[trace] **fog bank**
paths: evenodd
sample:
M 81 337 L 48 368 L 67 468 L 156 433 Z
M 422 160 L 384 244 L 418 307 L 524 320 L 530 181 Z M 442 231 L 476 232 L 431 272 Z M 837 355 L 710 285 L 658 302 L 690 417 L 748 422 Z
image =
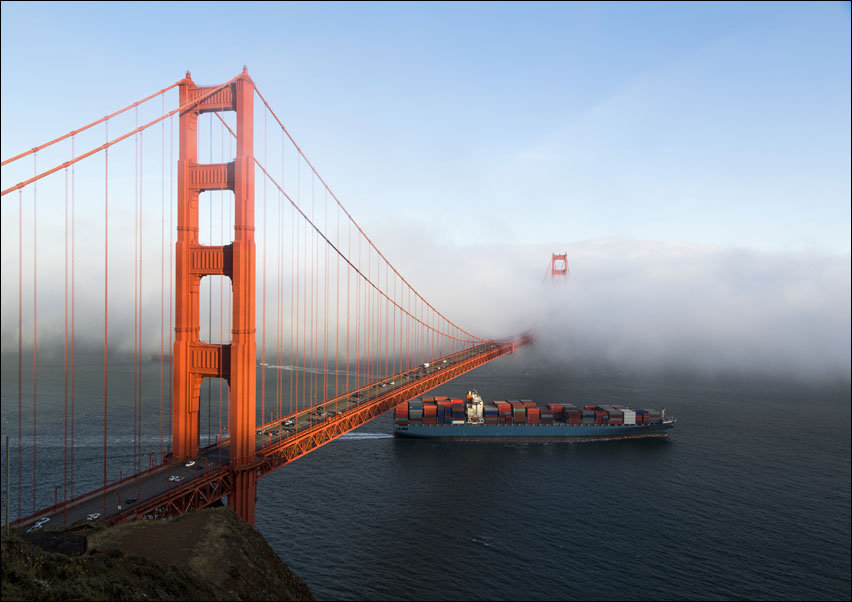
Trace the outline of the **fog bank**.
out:
M 519 246 L 461 247 L 427 243 L 408 246 L 399 259 L 402 273 L 415 274 L 414 284 L 448 316 L 478 334 L 504 337 L 530 328 L 536 334 L 536 345 L 557 363 L 616 365 L 626 370 L 748 374 L 755 373 L 807 379 L 850 378 L 850 257 L 802 253 L 776 253 L 685 244 L 618 240 L 593 240 L 555 247 L 551 244 Z M 553 283 L 545 274 L 552 252 L 567 252 L 570 273 L 566 281 Z

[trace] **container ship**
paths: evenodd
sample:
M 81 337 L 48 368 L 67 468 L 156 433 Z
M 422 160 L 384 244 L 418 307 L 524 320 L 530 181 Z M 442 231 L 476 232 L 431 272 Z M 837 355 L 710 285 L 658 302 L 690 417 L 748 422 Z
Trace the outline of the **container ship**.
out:
M 469 391 L 464 400 L 445 397 L 418 397 L 395 407 L 394 434 L 399 437 L 443 439 L 567 440 L 578 441 L 650 437 L 666 437 L 676 421 L 673 417 L 666 415 L 666 410 L 629 407 L 621 405 L 585 405 L 581 407 L 568 403 L 551 403 L 541 406 L 527 399 L 484 402 L 476 391 Z

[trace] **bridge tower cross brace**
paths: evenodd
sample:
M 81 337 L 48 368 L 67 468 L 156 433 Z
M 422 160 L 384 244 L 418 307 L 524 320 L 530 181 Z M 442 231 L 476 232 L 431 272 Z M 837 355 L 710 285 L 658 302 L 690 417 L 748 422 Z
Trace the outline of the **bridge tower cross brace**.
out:
M 180 107 L 197 100 L 179 115 L 180 151 L 178 165 L 178 218 L 176 252 L 175 336 L 173 355 L 173 459 L 178 462 L 197 456 L 200 446 L 200 390 L 203 377 L 227 378 L 229 385 L 229 409 L 230 465 L 234 475 L 234 487 L 228 503 L 248 524 L 254 524 L 257 470 L 255 454 L 256 371 L 255 308 L 256 249 L 254 235 L 253 83 L 245 68 L 239 78 L 217 91 L 221 86 L 196 86 L 189 73 L 179 86 Z M 200 284 L 203 276 L 225 275 L 232 280 L 233 304 L 231 344 L 209 344 L 200 341 Z M 204 112 L 236 111 L 237 151 L 233 162 L 217 164 L 198 163 L 198 116 Z M 221 246 L 200 245 L 199 240 L 199 193 L 210 190 L 231 190 L 234 194 L 234 222 L 233 243 Z

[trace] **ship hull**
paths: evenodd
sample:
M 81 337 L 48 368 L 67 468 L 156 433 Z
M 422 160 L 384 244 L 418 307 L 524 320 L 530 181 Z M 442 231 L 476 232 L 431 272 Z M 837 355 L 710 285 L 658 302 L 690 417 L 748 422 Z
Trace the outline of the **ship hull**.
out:
M 397 437 L 427 439 L 482 440 L 504 440 L 521 441 L 525 440 L 548 441 L 587 441 L 668 436 L 673 424 L 667 422 L 662 424 L 640 425 L 577 425 L 557 424 L 553 425 L 527 424 L 482 425 L 476 424 L 452 425 L 448 424 L 426 425 L 421 424 L 395 425 L 394 432 Z

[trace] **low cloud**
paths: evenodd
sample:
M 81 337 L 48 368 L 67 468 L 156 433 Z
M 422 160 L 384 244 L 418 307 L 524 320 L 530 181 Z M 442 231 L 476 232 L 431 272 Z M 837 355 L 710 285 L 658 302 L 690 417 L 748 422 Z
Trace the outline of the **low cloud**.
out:
M 454 248 L 428 244 L 409 245 L 400 258 L 404 272 L 418 274 L 413 283 L 449 317 L 478 334 L 497 337 L 511 335 L 529 328 L 535 333 L 539 355 L 557 363 L 579 365 L 614 365 L 622 369 L 642 371 L 684 371 L 707 375 L 720 373 L 761 374 L 804 379 L 850 378 L 850 257 L 802 253 L 774 253 L 696 245 L 622 240 L 592 240 L 563 246 L 539 245 Z M 570 274 L 566 281 L 553 283 L 546 273 L 552 252 L 567 252 Z

